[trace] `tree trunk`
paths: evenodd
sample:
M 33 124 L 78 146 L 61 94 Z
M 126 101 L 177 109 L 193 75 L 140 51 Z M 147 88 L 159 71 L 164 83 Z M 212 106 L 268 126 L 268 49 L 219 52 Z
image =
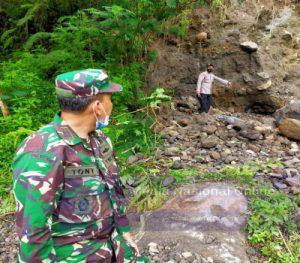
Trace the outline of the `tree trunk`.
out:
M 5 117 L 6 117 L 10 115 L 10 112 L 8 107 L 4 100 L 0 98 L 0 107 L 4 118 Z M 2 93 L 0 90 L 0 95 L 1 97 Z

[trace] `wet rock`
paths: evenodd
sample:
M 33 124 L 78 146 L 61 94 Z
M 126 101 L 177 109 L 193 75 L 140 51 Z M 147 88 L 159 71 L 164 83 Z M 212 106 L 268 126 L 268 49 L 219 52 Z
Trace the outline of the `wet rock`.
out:
M 280 123 L 279 127 L 279 131 L 285 136 L 293 139 L 300 140 L 300 120 L 295 119 L 287 118 Z
M 251 41 L 247 41 L 240 44 L 240 45 L 243 50 L 249 52 L 253 52 L 257 50 L 258 49 L 258 45 L 255 42 Z
M 219 138 L 217 136 L 213 135 L 209 136 L 208 137 L 201 140 L 201 144 L 203 148 L 207 148 L 207 149 L 215 147 L 217 144 L 218 146 L 219 140 Z

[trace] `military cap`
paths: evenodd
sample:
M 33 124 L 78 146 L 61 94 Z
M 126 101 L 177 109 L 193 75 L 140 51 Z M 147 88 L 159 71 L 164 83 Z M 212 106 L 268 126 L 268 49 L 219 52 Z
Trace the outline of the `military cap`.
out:
M 92 96 L 96 95 L 100 93 L 109 93 L 118 92 L 122 90 L 122 86 L 118 84 L 109 81 L 109 77 L 105 71 L 101 69 L 87 69 L 85 70 L 80 70 L 64 73 L 57 76 L 55 80 L 56 92 L 57 96 L 68 97 L 85 97 Z

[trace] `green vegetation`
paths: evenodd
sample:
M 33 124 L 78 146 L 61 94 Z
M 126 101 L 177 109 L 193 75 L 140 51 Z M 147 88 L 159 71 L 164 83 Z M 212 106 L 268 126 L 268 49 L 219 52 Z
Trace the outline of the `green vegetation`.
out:
M 151 133 L 150 127 L 156 122 L 155 108 L 161 103 L 170 99 L 160 87 L 146 95 L 142 89 L 146 68 L 154 61 L 156 54 L 155 50 L 149 50 L 149 44 L 157 38 L 169 35 L 185 37 L 189 28 L 191 11 L 198 6 L 211 4 L 211 8 L 220 14 L 223 19 L 227 9 L 224 0 L 136 0 L 132 1 L 118 0 L 91 1 L 77 0 L 14 0 L 1 2 L 0 13 L 0 98 L 6 107 L 1 108 L 4 116 L 0 118 L 0 215 L 14 211 L 14 203 L 12 193 L 11 162 L 16 148 L 23 139 L 42 126 L 51 121 L 58 108 L 55 99 L 53 77 L 63 72 L 86 68 L 105 68 L 115 81 L 123 85 L 125 91 L 113 97 L 114 107 L 112 118 L 112 125 L 108 126 L 105 131 L 112 139 L 120 161 L 122 182 L 134 181 L 133 196 L 129 208 L 136 207 L 138 211 L 159 208 L 167 196 L 162 183 L 167 176 L 173 176 L 176 180 L 173 186 L 194 182 L 219 181 L 231 181 L 244 190 L 249 200 L 251 211 L 247 228 L 249 243 L 257 248 L 272 262 L 290 263 L 299 262 L 300 248 L 299 226 L 295 223 L 294 214 L 299 210 L 294 201 L 300 202 L 300 196 L 293 198 L 274 190 L 268 181 L 256 180 L 253 176 L 258 170 L 268 171 L 275 166 L 280 166 L 279 161 L 271 161 L 263 164 L 251 163 L 243 167 L 226 166 L 217 173 L 201 173 L 192 167 L 181 170 L 169 170 L 162 173 L 157 163 L 137 164 L 130 166 L 126 165 L 126 160 L 130 155 L 140 152 L 147 156 L 153 155 L 160 139 Z
M 122 177 L 130 176 L 122 164 L 128 156 L 134 153 L 141 152 L 147 155 L 151 154 L 155 148 L 157 139 L 151 132 L 149 128 L 156 121 L 154 108 L 161 102 L 169 99 L 160 88 L 148 95 L 142 90 L 144 75 L 148 66 L 155 59 L 156 51 L 148 49 L 149 44 L 158 37 L 171 34 L 182 37 L 186 34 L 190 22 L 189 15 L 192 9 L 199 5 L 204 4 L 203 1 L 169 0 L 137 0 L 133 1 L 113 0 L 98 1 L 68 0 L 64 1 L 58 0 L 53 1 L 45 0 L 14 0 L 1 3 L 0 12 L 0 104 L 4 105 L 1 109 L 4 117 L 0 117 L 0 197 L 1 213 L 13 210 L 13 200 L 11 192 L 11 186 L 12 180 L 10 166 L 16 148 L 23 139 L 30 134 L 52 120 L 54 114 L 58 110 L 54 92 L 54 77 L 63 72 L 86 68 L 105 68 L 115 81 L 124 85 L 124 92 L 114 96 L 114 106 L 112 125 L 105 130 L 111 136 L 121 161 L 122 171 Z M 152 187 L 154 196 L 159 192 Z

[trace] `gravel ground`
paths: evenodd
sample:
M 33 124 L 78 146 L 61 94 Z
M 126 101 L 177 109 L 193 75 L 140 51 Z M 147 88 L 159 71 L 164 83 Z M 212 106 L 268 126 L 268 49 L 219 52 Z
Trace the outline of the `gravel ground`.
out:
M 18 248 L 17 249 L 18 242 L 19 242 L 15 232 L 15 219 L 13 215 L 8 215 L 8 216 L 0 218 L 0 263 L 11 263 L 16 261 L 16 256 Z
M 221 261 L 214 261 L 211 257 L 205 258 L 200 255 L 186 251 L 180 251 L 179 243 L 175 240 L 174 242 L 166 244 L 162 246 L 155 243 L 149 243 L 147 248 L 141 249 L 141 254 L 149 256 L 151 262 L 160 263 L 164 262 L 173 263 L 221 263 Z M 19 242 L 15 232 L 15 220 L 14 215 L 10 215 L 5 217 L 0 218 L 0 263 L 11 263 L 16 262 L 16 257 L 18 249 L 17 247 Z

